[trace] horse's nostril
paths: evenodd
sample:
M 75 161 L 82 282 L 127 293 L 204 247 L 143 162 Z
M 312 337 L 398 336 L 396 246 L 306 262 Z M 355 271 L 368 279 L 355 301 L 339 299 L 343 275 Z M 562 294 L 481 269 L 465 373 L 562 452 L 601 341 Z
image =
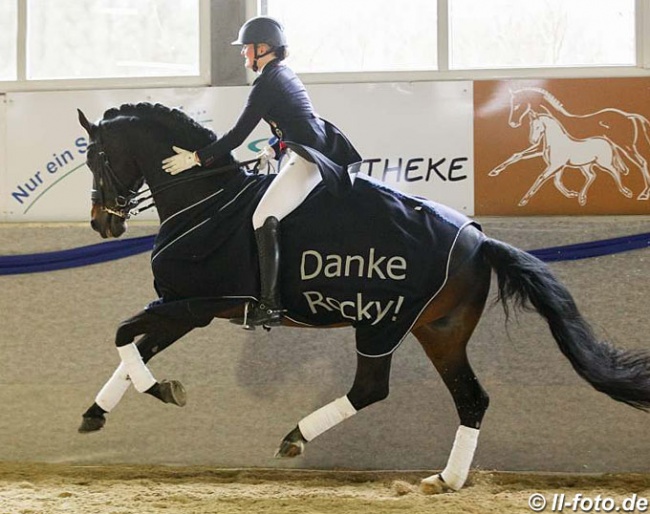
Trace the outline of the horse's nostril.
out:
M 97 225 L 95 220 L 93 218 L 90 222 L 91 228 L 96 231 L 97 231 Z

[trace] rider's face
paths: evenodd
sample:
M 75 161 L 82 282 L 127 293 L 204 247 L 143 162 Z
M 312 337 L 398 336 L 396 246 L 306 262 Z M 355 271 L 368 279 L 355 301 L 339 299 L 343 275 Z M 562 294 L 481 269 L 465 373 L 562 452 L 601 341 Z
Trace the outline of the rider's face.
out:
M 254 58 L 254 45 L 250 44 L 244 44 L 241 49 L 241 54 L 244 58 L 244 66 L 249 69 L 252 69 Z
M 244 66 L 249 69 L 252 69 L 255 57 L 255 44 L 246 44 L 241 47 L 241 54 L 244 58 Z M 262 55 L 266 54 L 271 49 L 268 45 L 264 43 L 257 44 L 257 51 L 258 55 Z M 262 66 L 258 58 L 258 65 Z

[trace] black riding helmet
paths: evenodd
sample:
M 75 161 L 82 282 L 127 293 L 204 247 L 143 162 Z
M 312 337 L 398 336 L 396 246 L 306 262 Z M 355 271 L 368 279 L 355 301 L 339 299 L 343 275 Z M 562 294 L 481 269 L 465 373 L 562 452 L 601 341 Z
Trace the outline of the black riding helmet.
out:
M 286 37 L 284 33 L 284 29 L 281 23 L 277 20 L 271 17 L 265 16 L 260 16 L 251 19 L 244 23 L 239 32 L 237 39 L 230 44 L 234 45 L 255 44 L 265 43 L 272 47 L 279 47 L 287 45 Z
M 271 17 L 265 16 L 259 16 L 249 20 L 240 28 L 237 40 L 233 41 L 231 45 L 239 45 L 254 44 L 254 61 L 252 67 L 253 71 L 258 71 L 257 60 L 262 57 L 274 52 L 276 48 L 286 47 L 287 43 L 282 24 L 277 20 Z M 258 54 L 258 45 L 263 43 L 269 45 L 270 50 L 262 54 Z

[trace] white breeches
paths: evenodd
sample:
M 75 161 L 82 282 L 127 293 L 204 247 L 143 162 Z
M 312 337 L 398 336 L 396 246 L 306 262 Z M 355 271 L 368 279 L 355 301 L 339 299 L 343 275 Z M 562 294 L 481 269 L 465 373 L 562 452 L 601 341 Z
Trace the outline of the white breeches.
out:
M 261 227 L 266 219 L 271 216 L 281 220 L 289 214 L 302 203 L 313 189 L 320 183 L 322 179 L 317 165 L 303 158 L 294 152 L 288 151 L 288 161 L 284 164 L 257 206 L 252 218 L 253 228 L 257 229 Z

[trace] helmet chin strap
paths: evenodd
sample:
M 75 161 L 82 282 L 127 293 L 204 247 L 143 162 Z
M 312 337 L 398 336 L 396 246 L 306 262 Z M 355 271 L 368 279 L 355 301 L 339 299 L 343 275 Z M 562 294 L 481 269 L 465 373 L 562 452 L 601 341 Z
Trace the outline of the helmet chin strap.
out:
M 252 66 L 252 70 L 256 73 L 259 69 L 258 64 L 258 59 L 259 59 L 273 53 L 275 49 L 271 49 L 261 54 L 258 54 L 258 43 L 254 44 L 254 58 Z

